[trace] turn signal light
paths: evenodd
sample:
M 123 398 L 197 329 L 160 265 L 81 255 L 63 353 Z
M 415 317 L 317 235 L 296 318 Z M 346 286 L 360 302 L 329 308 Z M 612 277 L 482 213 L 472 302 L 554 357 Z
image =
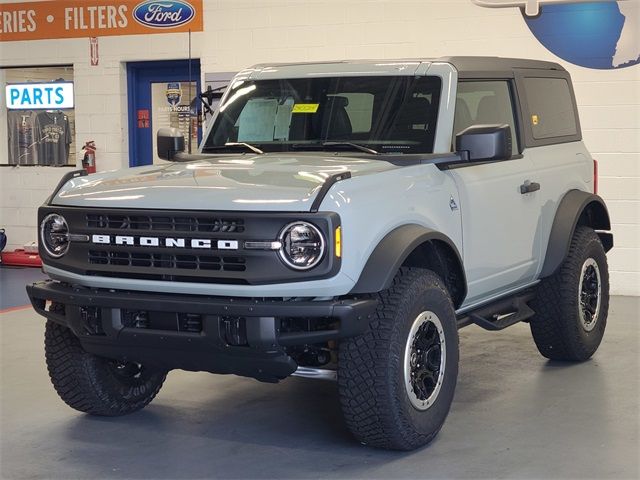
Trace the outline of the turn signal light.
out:
M 593 159 L 594 168 L 593 172 L 593 176 L 594 194 L 598 194 L 598 164 L 597 160 Z
M 337 227 L 335 231 L 335 254 L 337 258 L 341 258 L 342 250 L 341 228 L 342 227 Z

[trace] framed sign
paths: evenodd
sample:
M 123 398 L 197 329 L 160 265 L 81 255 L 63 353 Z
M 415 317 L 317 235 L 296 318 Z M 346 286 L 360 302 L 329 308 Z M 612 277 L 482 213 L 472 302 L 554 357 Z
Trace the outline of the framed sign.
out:
M 58 0 L 46 1 L 0 3 L 0 41 L 12 41 L 46 39 L 99 37 L 104 36 L 185 32 L 189 31 L 196 32 L 203 30 L 203 0 Z
M 12 110 L 67 109 L 74 108 L 74 86 L 73 82 L 54 82 L 50 83 L 38 83 L 10 84 L 5 86 L 6 108 Z

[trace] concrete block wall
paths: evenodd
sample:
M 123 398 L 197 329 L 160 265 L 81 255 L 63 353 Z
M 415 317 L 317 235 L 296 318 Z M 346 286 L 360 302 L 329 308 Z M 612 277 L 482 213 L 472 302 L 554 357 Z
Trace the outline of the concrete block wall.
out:
M 193 34 L 193 56 L 201 59 L 202 73 L 237 71 L 253 63 L 369 58 L 427 57 L 446 55 L 488 55 L 526 57 L 560 62 L 571 72 L 576 89 L 585 143 L 600 164 L 600 191 L 610 209 L 617 246 L 609 255 L 612 293 L 640 296 L 640 66 L 616 70 L 595 70 L 574 66 L 557 58 L 543 47 L 531 33 L 517 9 L 487 9 L 476 6 L 469 0 L 204 0 L 205 32 Z M 97 141 L 100 168 L 110 169 L 128 166 L 126 108 L 126 61 L 187 58 L 187 34 L 159 35 L 100 38 L 100 67 L 89 66 L 89 39 L 1 43 L 0 65 L 73 64 L 76 72 L 76 123 L 78 142 L 91 138 Z M 0 195 L 4 213 L 8 190 L 18 188 L 17 183 L 10 182 Z M 34 169 L 22 169 L 29 185 L 29 177 L 37 174 Z M 2 167 L 3 185 L 8 169 Z
M 100 62 L 98 66 L 90 66 L 89 39 L 69 39 L 14 42 L 0 42 L 0 66 L 73 65 L 75 89 L 75 144 L 81 146 L 88 140 L 94 140 L 98 148 L 97 161 L 99 170 L 110 170 L 128 167 L 128 138 L 126 62 L 185 58 L 189 40 L 186 34 L 165 34 L 149 36 L 105 37 L 99 39 Z M 18 248 L 26 243 L 37 240 L 37 234 L 35 210 L 47 197 L 55 187 L 63 175 L 76 167 L 0 167 L 0 228 L 6 228 L 8 239 L 8 248 Z M 6 112 L 4 98 L 0 104 L 0 163 L 7 163 Z M 203 33 L 194 33 L 192 41 L 198 47 L 203 44 Z M 4 72 L 0 69 L 0 82 L 4 90 Z M 78 151 L 76 166 L 80 165 L 81 151 Z M 199 57 L 199 50 L 194 47 L 194 58 Z

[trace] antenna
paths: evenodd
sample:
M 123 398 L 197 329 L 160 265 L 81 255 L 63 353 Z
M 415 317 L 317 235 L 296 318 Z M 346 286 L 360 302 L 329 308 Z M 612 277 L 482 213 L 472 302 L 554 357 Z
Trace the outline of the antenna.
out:
M 192 152 L 192 120 L 193 120 L 191 108 L 192 90 L 192 61 L 191 38 L 191 29 L 189 29 L 188 34 L 188 103 L 189 107 L 188 124 L 188 151 L 190 155 Z

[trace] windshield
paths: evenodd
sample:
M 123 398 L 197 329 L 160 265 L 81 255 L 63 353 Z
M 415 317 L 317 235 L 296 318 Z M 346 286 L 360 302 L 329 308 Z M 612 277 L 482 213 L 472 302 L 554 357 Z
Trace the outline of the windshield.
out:
M 336 150 L 342 147 L 364 146 L 381 153 L 432 153 L 437 120 L 441 83 L 438 77 L 385 76 L 381 77 L 358 77 L 312 78 L 246 81 L 233 85 L 220 106 L 215 122 L 203 147 L 203 152 L 238 152 L 227 143 L 246 143 L 265 152 L 312 150 Z

